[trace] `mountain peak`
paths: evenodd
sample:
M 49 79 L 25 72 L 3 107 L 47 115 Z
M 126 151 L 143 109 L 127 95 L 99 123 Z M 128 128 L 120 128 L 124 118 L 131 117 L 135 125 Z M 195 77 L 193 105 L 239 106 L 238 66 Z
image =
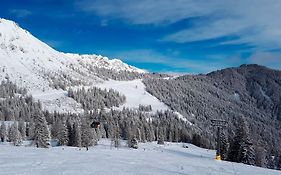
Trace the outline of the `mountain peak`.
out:
M 55 50 L 43 42 L 39 40 L 27 31 L 21 28 L 18 24 L 13 21 L 4 19 L 5 18 L 0 18 L 0 53 L 5 52 L 11 56 L 16 57 L 26 57 L 28 52 L 29 54 L 28 56 L 32 55 L 42 61 L 50 59 L 54 61 L 55 58 L 61 62 L 64 58 L 67 63 L 69 58 L 70 57 L 76 59 L 82 60 L 93 63 L 97 66 L 102 68 L 109 69 L 117 71 L 124 70 L 131 72 L 146 73 L 145 71 L 132 66 L 130 66 L 120 60 L 114 59 L 112 60 L 107 58 L 100 55 L 72 54 L 66 54 Z M 88 60 L 91 59 L 91 61 Z
M 41 101 L 45 107 L 52 111 L 54 110 L 62 112 L 80 109 L 75 102 L 64 95 L 65 91 L 68 87 L 79 86 L 90 86 L 99 82 L 101 82 L 108 78 L 115 78 L 119 76 L 124 76 L 123 70 L 127 76 L 133 75 L 137 78 L 140 73 L 145 73 L 145 71 L 129 65 L 117 59 L 109 59 L 100 55 L 86 55 L 66 53 L 57 51 L 35 37 L 30 33 L 22 28 L 15 22 L 1 18 L 0 21 L 0 81 L 3 80 L 8 79 L 21 87 L 27 88 L 28 92 Z M 51 105 L 59 103 L 57 105 Z
M 111 71 L 126 71 L 140 73 L 146 73 L 142 70 L 124 63 L 120 60 L 114 59 L 112 60 L 100 55 L 85 55 L 65 53 L 57 51 L 35 37 L 30 33 L 22 28 L 16 23 L 12 21 L 1 18 L 0 21 L 0 69 L 6 70 L 0 74 L 0 80 L 8 76 L 13 80 L 23 82 L 23 84 L 32 84 L 45 76 L 41 73 L 58 72 L 65 72 L 65 74 L 76 74 L 77 78 L 79 78 L 78 74 L 85 74 L 84 71 L 86 71 L 88 75 L 90 70 L 86 70 L 89 66 L 107 69 Z M 73 72 L 73 66 L 80 70 L 82 72 Z M 23 77 L 28 77 L 32 79 L 23 80 Z M 29 86 L 38 89 L 38 87 L 33 85 Z M 33 75 L 33 78 L 29 77 Z

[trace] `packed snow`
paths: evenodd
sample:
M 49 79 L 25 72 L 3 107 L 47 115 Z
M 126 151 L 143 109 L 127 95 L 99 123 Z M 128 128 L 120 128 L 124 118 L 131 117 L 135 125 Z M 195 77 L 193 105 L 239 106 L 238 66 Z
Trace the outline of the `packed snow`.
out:
M 0 175 L 13 175 L 17 174 L 26 175 L 57 175 L 55 174 L 81 175 L 104 174 L 108 175 L 112 174 L 117 175 L 152 175 L 170 175 L 174 174 L 187 175 L 247 175 L 251 174 L 256 175 L 281 175 L 280 171 L 265 169 L 257 167 L 245 165 L 240 163 L 234 163 L 214 160 L 215 155 L 215 151 L 199 148 L 190 144 L 184 144 L 189 148 L 184 148 L 182 143 L 167 143 L 164 145 L 158 145 L 154 142 L 150 143 L 143 143 L 139 144 L 139 149 L 129 149 L 124 145 L 118 149 L 111 147 L 109 140 L 101 140 L 98 146 L 92 147 L 87 152 L 85 148 L 65 147 L 54 147 L 47 149 L 40 149 L 29 146 L 18 146 L 20 147 L 11 146 L 6 143 L 0 143 Z
M 141 79 L 136 79 L 138 80 L 128 81 L 115 81 L 113 80 L 105 81 L 102 83 L 94 85 L 101 88 L 111 89 L 109 88 L 111 88 L 117 91 L 126 96 L 126 103 L 119 108 L 122 109 L 123 107 L 132 108 L 136 108 L 136 109 L 141 105 L 151 105 L 152 107 L 153 112 L 170 109 L 164 103 L 160 102 L 157 98 L 153 96 L 145 90 L 145 85 L 143 84 Z
M 70 113 L 68 112 L 75 113 L 81 113 L 85 111 L 82 109 L 82 105 L 78 103 L 73 99 L 68 97 L 67 95 L 67 91 L 51 89 L 50 90 L 42 92 L 43 91 L 34 91 L 33 90 L 32 95 L 35 100 L 40 100 L 40 102 L 45 105 L 42 107 L 50 112 L 55 112 L 53 111 L 64 113 Z

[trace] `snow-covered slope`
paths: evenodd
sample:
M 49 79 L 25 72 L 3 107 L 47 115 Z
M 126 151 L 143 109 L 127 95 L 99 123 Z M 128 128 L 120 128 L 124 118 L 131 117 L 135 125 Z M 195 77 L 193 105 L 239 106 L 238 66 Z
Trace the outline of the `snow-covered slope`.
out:
M 66 98 L 60 90 L 56 92 L 53 88 L 52 84 L 57 81 L 63 80 L 67 82 L 71 85 L 91 85 L 101 81 L 98 74 L 91 71 L 91 69 L 100 68 L 108 69 L 116 71 L 124 71 L 124 70 L 132 72 L 145 73 L 145 71 L 134 67 L 122 62 L 121 60 L 115 59 L 110 60 L 106 57 L 98 55 L 83 55 L 58 52 L 36 38 L 27 31 L 19 27 L 15 22 L 0 18 L 0 80 L 7 79 L 11 80 L 19 86 L 24 87 L 39 100 L 43 101 L 43 106 L 49 109 L 63 111 L 67 111 L 73 108 L 79 108 L 79 105 L 75 103 L 72 99 Z M 48 94 L 52 97 L 57 97 L 50 101 L 45 98 Z
M 61 72 L 69 74 L 73 74 L 72 77 L 81 78 L 85 75 L 90 76 L 88 71 L 84 66 L 90 65 L 102 68 L 110 69 L 118 71 L 123 70 L 144 73 L 143 70 L 128 65 L 117 59 L 110 60 L 106 57 L 95 55 L 90 55 L 68 54 L 62 53 L 55 50 L 50 47 L 33 36 L 28 32 L 19 27 L 16 23 L 5 19 L 0 19 L 0 65 L 1 73 L 0 75 L 2 78 L 8 75 L 10 79 L 16 81 L 19 85 L 23 85 L 31 89 L 45 88 L 49 85 L 45 78 L 44 80 L 44 75 L 50 73 L 52 74 Z M 74 70 L 79 68 L 79 72 Z
M 133 108 L 138 109 L 139 105 L 151 105 L 153 112 L 164 110 L 168 110 L 169 108 L 165 104 L 161 102 L 155 97 L 150 94 L 145 90 L 145 86 L 140 79 L 136 79 L 138 80 L 128 81 L 116 81 L 112 80 L 97 84 L 95 86 L 108 89 L 111 88 L 121 93 L 121 94 L 125 94 L 126 98 L 126 103 L 118 108 L 122 109 L 124 107 L 129 108 Z
M 72 147 L 55 147 L 47 149 L 37 149 L 33 147 L 16 147 L 0 143 L 0 175 L 9 175 L 17 174 L 26 175 L 32 174 L 41 175 L 57 175 L 61 174 L 76 175 L 91 175 L 93 174 L 108 175 L 112 174 L 117 175 L 171 175 L 177 174 L 182 175 L 280 175 L 281 171 L 272 170 L 236 163 L 214 160 L 215 151 L 199 148 L 188 143 L 188 148 L 183 148 L 181 143 L 167 143 L 163 146 L 159 146 L 155 142 L 151 143 L 144 143 L 140 144 L 140 148 L 136 150 L 123 147 L 118 149 L 110 148 L 110 140 L 101 140 L 98 146 L 92 147 L 87 152 L 84 147 L 82 150 Z

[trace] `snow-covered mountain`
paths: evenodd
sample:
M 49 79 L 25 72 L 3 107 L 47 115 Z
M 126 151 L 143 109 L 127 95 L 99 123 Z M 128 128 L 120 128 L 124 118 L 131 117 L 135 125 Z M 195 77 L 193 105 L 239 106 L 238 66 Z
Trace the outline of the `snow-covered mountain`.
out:
M 147 73 L 145 71 L 129 65 L 118 59 L 109 59 L 100 55 L 83 55 L 67 53 L 63 53 L 55 50 L 35 37 L 27 31 L 19 27 L 19 25 L 12 21 L 0 18 L 0 81 L 4 79 L 8 79 L 15 83 L 20 87 L 25 87 L 34 97 L 42 102 L 44 107 L 50 110 L 64 111 L 65 112 L 76 111 L 81 107 L 72 99 L 66 97 L 66 92 L 60 89 L 60 85 L 62 82 L 67 86 L 78 86 L 82 85 L 87 86 L 103 81 L 104 76 L 99 75 L 101 71 L 118 72 L 125 71 L 135 73 Z M 58 86 L 57 90 L 53 88 Z
M 93 67 L 102 68 L 118 71 L 128 71 L 132 72 L 145 73 L 145 71 L 129 65 L 118 59 L 113 59 L 111 60 L 106 57 L 98 55 L 84 55 L 65 53 L 60 52 L 55 50 L 39 40 L 27 31 L 19 27 L 15 22 L 0 18 L 0 68 L 1 72 L 0 75 L 0 79 L 8 77 L 19 85 L 26 87 L 30 90 L 47 89 L 50 83 L 49 81 L 50 76 L 54 76 L 56 74 L 63 74 L 63 76 L 69 76 L 75 80 L 86 80 L 89 82 L 99 80 L 99 75 L 94 75 L 89 70 L 89 66 Z

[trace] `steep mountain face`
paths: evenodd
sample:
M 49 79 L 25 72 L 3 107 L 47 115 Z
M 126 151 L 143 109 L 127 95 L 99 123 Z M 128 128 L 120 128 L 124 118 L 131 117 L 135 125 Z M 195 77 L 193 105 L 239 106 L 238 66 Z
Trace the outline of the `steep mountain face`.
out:
M 107 78 L 124 80 L 138 78 L 145 75 L 145 71 L 129 65 L 117 59 L 111 59 L 98 55 L 82 55 L 58 52 L 33 36 L 27 31 L 21 28 L 14 22 L 0 18 L 0 80 L 8 79 L 16 84 L 20 87 L 26 88 L 34 97 L 42 102 L 44 107 L 51 111 L 74 112 L 82 108 L 74 100 L 66 96 L 66 88 L 76 86 L 90 86 L 98 82 L 101 82 Z
M 228 121 L 228 127 L 224 129 L 231 139 L 236 127 L 240 124 L 238 119 L 242 117 L 246 120 L 247 124 L 250 129 L 250 136 L 257 149 L 260 148 L 269 155 L 273 155 L 278 151 L 280 155 L 281 131 L 280 111 L 281 81 L 281 71 L 272 70 L 262 66 L 254 65 L 243 65 L 238 68 L 231 68 L 213 72 L 206 75 L 188 75 L 169 80 L 157 79 L 149 79 L 143 80 L 146 86 L 148 91 L 170 107 L 184 115 L 188 120 L 193 122 L 197 126 L 207 135 L 212 135 L 215 131 L 211 124 L 211 119 L 222 119 Z
M 220 71 L 214 72 L 207 75 L 214 80 L 217 84 L 219 88 L 224 88 L 228 90 L 238 94 L 242 99 L 242 101 L 249 103 L 249 102 L 254 103 L 257 108 L 265 112 L 273 117 L 281 121 L 281 71 L 272 70 L 268 68 L 262 66 L 256 65 L 243 65 L 239 68 L 233 69 L 227 69 Z
M 50 82 L 50 79 L 63 79 L 74 85 L 78 85 L 79 83 L 83 83 L 87 84 L 92 83 L 100 79 L 99 74 L 93 71 L 100 68 L 117 72 L 124 71 L 140 73 L 146 73 L 142 70 L 128 65 L 117 59 L 110 60 L 106 57 L 103 57 L 99 55 L 82 55 L 65 53 L 59 52 L 53 49 L 33 36 L 27 31 L 22 29 L 14 22 L 0 18 L 0 68 L 1 70 L 0 79 L 7 78 L 8 77 L 19 85 L 26 87 L 30 90 L 46 89 L 54 82 Z

